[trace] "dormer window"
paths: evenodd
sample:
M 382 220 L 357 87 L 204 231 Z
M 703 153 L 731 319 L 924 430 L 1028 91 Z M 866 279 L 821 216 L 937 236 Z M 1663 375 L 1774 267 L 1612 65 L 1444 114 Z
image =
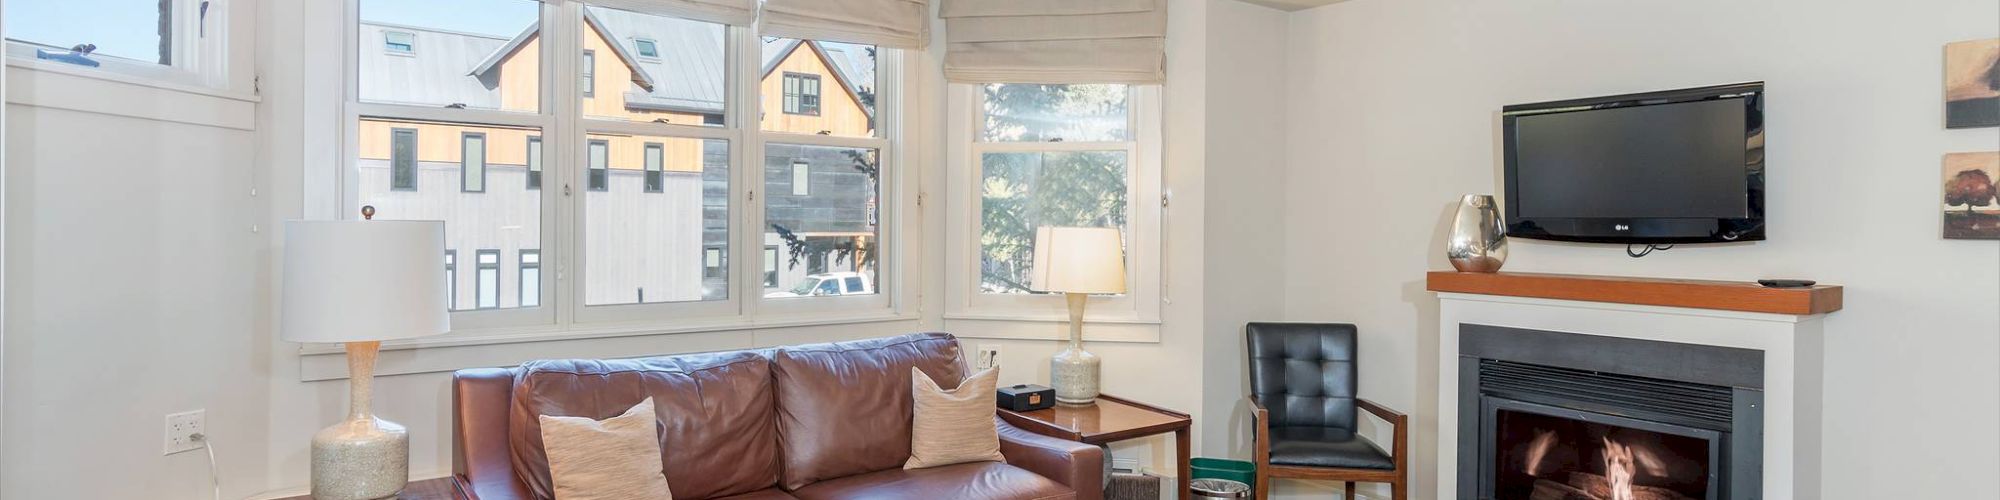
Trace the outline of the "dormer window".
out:
M 653 39 L 634 39 L 635 51 L 639 57 L 646 58 L 658 58 L 657 44 Z
M 413 54 L 414 50 L 414 34 L 408 32 L 384 31 L 384 50 L 391 54 L 402 54 L 404 55 Z

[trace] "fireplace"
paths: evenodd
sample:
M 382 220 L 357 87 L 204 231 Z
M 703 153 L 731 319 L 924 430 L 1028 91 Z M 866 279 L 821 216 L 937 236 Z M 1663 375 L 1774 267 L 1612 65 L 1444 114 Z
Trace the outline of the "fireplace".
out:
M 1460 324 L 1460 394 L 1459 440 L 1459 498 L 1510 500 L 1748 500 L 1762 498 L 1762 352 L 1742 349 L 1468 324 Z

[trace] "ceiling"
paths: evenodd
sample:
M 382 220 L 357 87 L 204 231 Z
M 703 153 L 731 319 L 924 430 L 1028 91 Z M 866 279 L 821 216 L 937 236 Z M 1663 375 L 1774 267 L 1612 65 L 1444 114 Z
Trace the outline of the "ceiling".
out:
M 1288 11 L 1295 11 L 1337 3 L 1344 0 L 1240 0 L 1248 3 L 1265 6 Z

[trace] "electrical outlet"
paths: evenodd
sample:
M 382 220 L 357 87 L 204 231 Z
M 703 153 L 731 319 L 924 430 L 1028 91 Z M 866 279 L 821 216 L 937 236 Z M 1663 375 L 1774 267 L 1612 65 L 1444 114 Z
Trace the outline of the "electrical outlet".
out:
M 974 365 L 974 370 L 983 370 L 1000 366 L 1001 346 L 996 344 L 980 344 L 977 348 L 977 354 L 975 358 Z
M 199 449 L 205 445 L 192 438 L 196 434 L 205 434 L 205 410 L 198 409 L 191 411 L 166 415 L 165 420 L 165 438 L 163 454 L 167 455 Z

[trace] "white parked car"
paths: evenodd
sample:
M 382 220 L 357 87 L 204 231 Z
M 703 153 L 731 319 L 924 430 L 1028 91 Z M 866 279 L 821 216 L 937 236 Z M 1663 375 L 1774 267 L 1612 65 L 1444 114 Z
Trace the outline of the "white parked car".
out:
M 788 290 L 769 292 L 764 296 L 768 298 L 814 296 L 831 296 L 857 294 L 874 294 L 872 281 L 867 275 L 855 272 L 836 272 L 809 275 Z

